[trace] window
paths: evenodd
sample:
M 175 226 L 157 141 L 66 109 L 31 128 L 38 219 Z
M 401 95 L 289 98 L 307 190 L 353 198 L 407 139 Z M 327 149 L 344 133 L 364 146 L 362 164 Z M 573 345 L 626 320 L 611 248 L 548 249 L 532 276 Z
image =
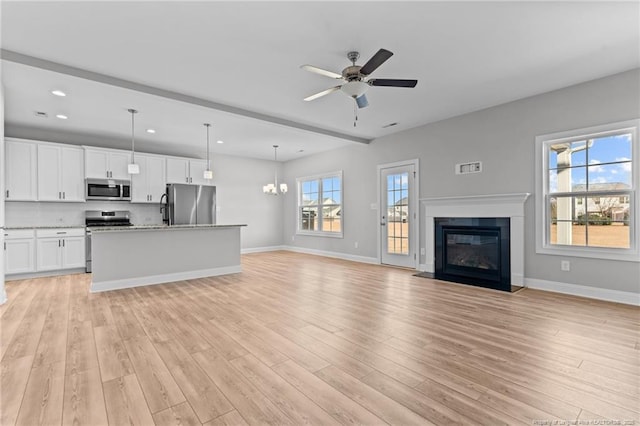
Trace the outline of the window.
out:
M 536 179 L 540 196 L 536 197 L 537 207 L 536 222 L 538 227 L 536 247 L 538 253 L 639 261 L 638 202 L 638 147 L 637 132 L 640 120 L 626 122 L 536 137 L 537 162 Z
M 342 171 L 329 174 L 297 179 L 298 195 L 298 233 L 301 234 L 343 237 L 342 194 Z

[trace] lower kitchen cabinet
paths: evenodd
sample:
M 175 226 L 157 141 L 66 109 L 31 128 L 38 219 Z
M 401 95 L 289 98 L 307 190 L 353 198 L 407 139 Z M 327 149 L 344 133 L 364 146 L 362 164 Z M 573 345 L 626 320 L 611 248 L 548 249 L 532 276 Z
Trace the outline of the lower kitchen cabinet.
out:
M 5 231 L 4 255 L 5 257 L 5 275 L 16 274 L 30 273 L 35 271 L 35 234 L 33 229 L 27 230 L 9 230 Z
M 65 269 L 80 268 L 85 267 L 85 233 L 84 228 L 61 228 L 59 229 L 40 229 L 36 230 L 36 237 L 37 245 L 36 249 L 37 257 L 36 267 L 38 271 L 59 270 Z

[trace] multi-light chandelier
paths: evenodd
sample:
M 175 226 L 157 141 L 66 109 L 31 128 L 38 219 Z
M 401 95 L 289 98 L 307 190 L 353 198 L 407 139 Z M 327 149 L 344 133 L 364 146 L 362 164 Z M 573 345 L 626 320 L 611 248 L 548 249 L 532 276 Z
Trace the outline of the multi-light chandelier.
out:
M 281 183 L 279 186 L 278 183 L 277 164 L 276 165 L 274 184 L 273 182 L 263 186 L 263 191 L 265 194 L 272 195 L 285 194 L 288 190 L 287 183 Z M 277 152 L 278 145 L 273 145 L 274 151 L 274 158 L 277 163 Z

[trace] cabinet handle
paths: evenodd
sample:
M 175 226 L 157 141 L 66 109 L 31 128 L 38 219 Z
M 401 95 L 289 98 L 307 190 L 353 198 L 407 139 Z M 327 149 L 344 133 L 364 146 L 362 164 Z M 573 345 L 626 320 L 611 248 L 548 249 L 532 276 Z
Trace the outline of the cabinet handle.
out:
M 57 246 L 61 247 L 61 240 L 58 240 L 58 244 L 60 244 Z
M 188 177 L 184 178 L 186 179 L 186 183 L 189 183 L 189 178 Z
M 65 247 L 65 240 L 62 240 L 62 247 Z
M 9 190 L 6 190 L 6 198 L 9 198 Z
M 59 199 L 63 198 L 62 197 L 62 193 L 60 191 L 59 193 Z
M 58 232 L 55 234 L 62 235 L 66 235 L 66 231 L 64 232 Z
M 63 195 L 63 199 L 66 199 L 66 192 L 63 191 L 62 193 Z
M 4 249 L 6 252 L 7 245 L 6 247 L 6 242 L 4 242 Z
M 151 202 L 152 200 L 152 195 L 149 195 L 150 199 Z

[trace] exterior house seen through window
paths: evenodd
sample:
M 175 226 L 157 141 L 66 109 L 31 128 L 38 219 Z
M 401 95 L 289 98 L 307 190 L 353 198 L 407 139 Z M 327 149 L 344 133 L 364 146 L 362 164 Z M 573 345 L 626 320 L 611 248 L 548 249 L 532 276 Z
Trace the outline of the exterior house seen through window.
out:
M 600 257 L 603 253 L 614 259 L 617 255 L 638 254 L 637 192 L 638 188 L 637 153 L 637 119 L 631 122 L 580 130 L 562 135 L 551 135 L 537 138 L 538 152 L 541 157 L 538 184 L 543 196 L 539 198 L 538 214 L 542 219 L 537 223 L 544 228 L 536 249 L 542 252 L 546 249 L 566 251 L 562 254 L 591 257 Z M 566 250 L 574 250 L 570 254 Z
M 297 179 L 298 193 L 298 233 L 303 234 L 333 236 L 341 237 L 343 233 L 342 198 L 342 171 L 329 174 Z

